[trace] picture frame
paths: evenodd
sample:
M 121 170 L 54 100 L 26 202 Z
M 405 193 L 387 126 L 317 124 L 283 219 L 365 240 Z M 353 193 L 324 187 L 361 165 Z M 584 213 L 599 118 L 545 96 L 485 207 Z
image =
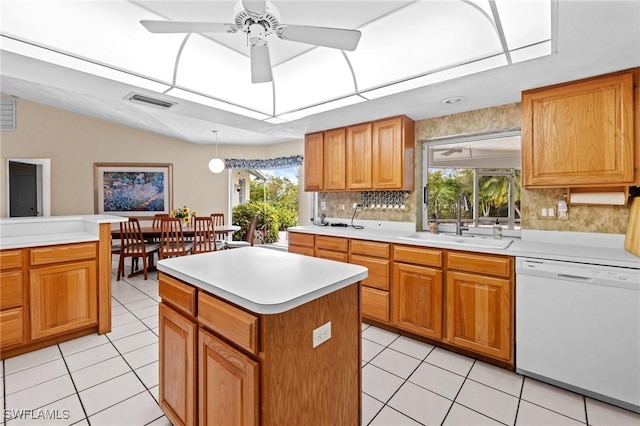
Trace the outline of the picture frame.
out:
M 155 214 L 162 213 L 170 214 L 173 203 L 173 188 L 172 173 L 173 165 L 169 163 L 94 163 L 94 213 L 99 214 L 106 214 L 147 219 L 152 218 Z

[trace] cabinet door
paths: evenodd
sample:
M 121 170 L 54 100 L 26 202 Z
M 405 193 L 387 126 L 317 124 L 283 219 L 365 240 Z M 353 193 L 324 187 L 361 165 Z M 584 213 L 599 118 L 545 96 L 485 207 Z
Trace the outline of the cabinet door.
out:
M 247 356 L 211 334 L 200 329 L 198 338 L 199 378 L 199 422 L 200 426 L 215 425 L 259 425 L 259 364 Z
M 394 268 L 393 295 L 394 303 L 392 311 L 393 324 L 400 328 L 410 331 L 423 336 L 438 339 L 442 338 L 442 288 L 443 284 L 442 271 L 419 266 L 395 263 Z
M 197 324 L 162 302 L 159 306 L 159 365 L 160 383 L 159 392 L 160 406 L 173 425 L 195 425 L 196 419 L 196 376 L 197 350 L 196 346 L 197 330 Z
M 346 169 L 347 189 L 372 189 L 372 132 L 371 134 L 372 125 L 369 123 L 347 128 L 346 139 Z
M 403 189 L 403 178 L 405 170 L 404 164 L 403 121 L 401 117 L 379 121 L 373 123 L 372 132 L 372 176 L 373 180 L 372 185 L 374 189 Z M 414 172 L 411 166 L 411 174 Z
M 323 151 L 323 134 L 321 133 L 305 135 L 304 177 L 305 191 L 317 191 L 323 189 L 323 160 L 324 156 Z
M 447 276 L 447 341 L 451 344 L 493 357 L 501 360 L 512 361 L 512 284 L 511 280 L 459 272 L 448 271 Z
M 634 183 L 633 73 L 624 73 L 523 92 L 522 103 L 523 114 L 522 143 L 522 159 L 523 183 L 525 187 L 581 186 Z
M 389 292 L 363 286 L 361 288 L 361 305 L 362 317 L 369 318 L 387 323 L 389 322 L 390 309 L 389 302 Z
M 346 190 L 345 167 L 345 128 L 338 129 L 324 132 L 324 148 L 323 152 L 324 156 L 323 175 L 323 190 Z
M 97 324 L 97 274 L 96 261 L 84 261 L 31 269 L 29 273 L 30 285 L 30 314 L 31 336 L 32 340 L 43 338 Z

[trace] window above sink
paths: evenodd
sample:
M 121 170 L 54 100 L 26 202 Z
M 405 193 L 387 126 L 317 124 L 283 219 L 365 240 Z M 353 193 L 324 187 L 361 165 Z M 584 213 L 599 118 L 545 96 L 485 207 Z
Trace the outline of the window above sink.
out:
M 423 144 L 423 181 L 424 197 L 422 221 L 426 230 L 428 222 L 437 221 L 438 224 L 455 224 L 457 215 L 457 201 L 460 194 L 464 194 L 470 202 L 468 212 L 464 208 L 460 212 L 463 224 L 471 232 L 480 228 L 490 228 L 498 222 L 504 229 L 519 230 L 521 206 L 520 190 L 521 148 L 519 127 L 499 131 L 425 140 Z

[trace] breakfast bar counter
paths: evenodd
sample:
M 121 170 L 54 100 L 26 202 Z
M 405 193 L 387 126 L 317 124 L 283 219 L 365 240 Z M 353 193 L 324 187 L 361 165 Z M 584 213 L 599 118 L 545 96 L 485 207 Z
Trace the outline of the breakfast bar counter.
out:
M 256 247 L 250 247 L 162 260 L 158 262 L 160 302 L 159 330 L 160 334 L 160 405 L 172 424 L 264 424 L 327 424 L 358 425 L 361 406 L 361 357 L 360 282 L 368 273 L 365 267 Z

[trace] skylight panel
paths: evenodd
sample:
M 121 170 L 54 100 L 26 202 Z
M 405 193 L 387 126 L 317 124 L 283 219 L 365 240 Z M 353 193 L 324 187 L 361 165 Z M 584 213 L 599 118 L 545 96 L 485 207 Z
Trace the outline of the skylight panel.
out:
M 356 95 L 355 95 L 331 101 L 307 108 L 289 113 L 286 113 L 278 116 L 279 119 L 286 121 L 292 121 L 312 115 L 331 110 L 351 105 L 365 101 L 365 99 Z
M 178 86 L 208 95 L 212 97 L 262 112 L 270 116 L 273 112 L 273 92 L 271 83 L 265 83 L 255 84 L 251 83 L 250 64 L 250 58 L 206 38 L 198 35 L 192 35 L 184 47 L 178 66 L 176 82 Z
M 496 4 L 509 50 L 512 50 L 551 39 L 551 0 L 496 0 Z
M 139 23 L 139 19 L 157 19 L 156 15 L 150 13 L 128 2 L 102 1 L 2 1 L 2 34 L 15 35 L 19 38 L 94 61 L 163 81 L 171 82 L 176 53 L 185 35 L 163 35 L 151 34 Z
M 233 113 L 260 120 L 265 120 L 271 116 L 264 114 L 224 102 L 199 94 L 177 88 L 173 88 L 166 92 L 167 95 L 186 100 L 208 106 Z
M 345 58 L 339 50 L 324 48 L 316 48 L 294 58 L 274 68 L 273 72 L 276 91 L 276 115 L 289 111 L 295 110 L 354 93 L 356 89 L 351 71 Z
M 495 55 L 502 52 L 501 44 L 493 25 L 481 11 L 466 2 L 417 2 L 363 28 L 363 35 L 357 50 L 346 54 L 352 61 L 360 89 L 366 89 L 424 74 L 430 71 L 441 69 L 478 58 Z

